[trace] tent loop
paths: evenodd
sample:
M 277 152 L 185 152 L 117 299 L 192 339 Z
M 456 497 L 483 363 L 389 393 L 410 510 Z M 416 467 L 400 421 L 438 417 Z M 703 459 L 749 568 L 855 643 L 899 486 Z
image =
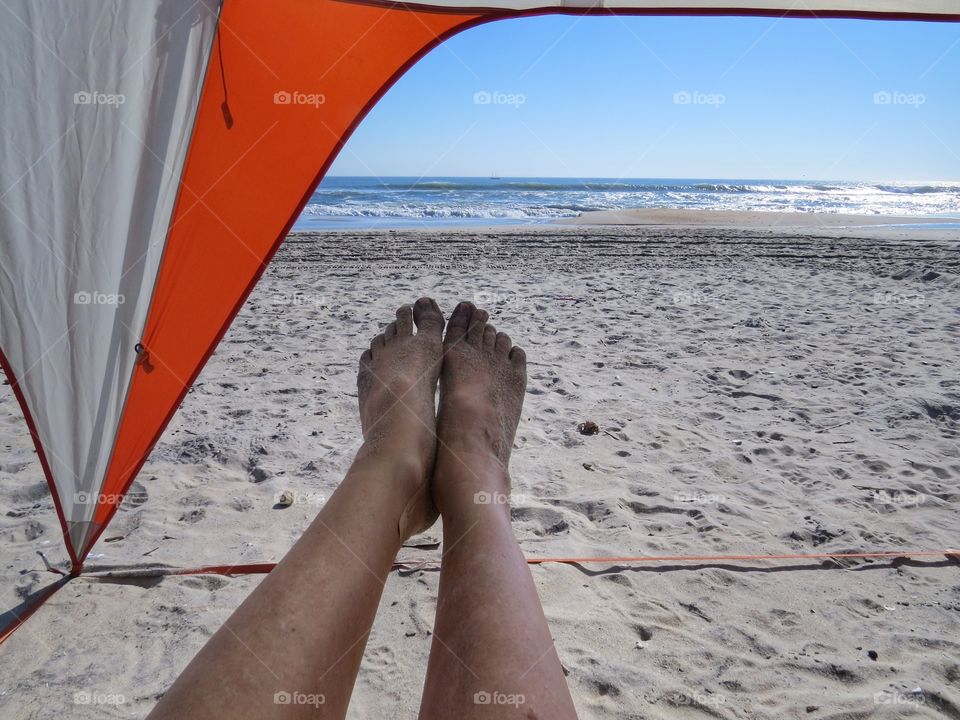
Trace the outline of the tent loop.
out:
M 53 573 L 61 575 L 68 575 L 65 572 L 53 566 L 48 560 L 42 552 L 38 550 L 37 553 L 42 560 L 45 566 L 47 571 Z

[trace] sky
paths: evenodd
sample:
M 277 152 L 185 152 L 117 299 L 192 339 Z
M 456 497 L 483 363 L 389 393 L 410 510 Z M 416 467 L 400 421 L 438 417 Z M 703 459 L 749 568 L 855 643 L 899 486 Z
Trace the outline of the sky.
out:
M 548 16 L 500 21 L 468 30 L 434 49 L 397 82 L 361 124 L 332 167 L 330 175 L 551 177 L 789 179 L 900 181 L 960 181 L 960 25 L 948 23 L 756 18 L 676 18 Z

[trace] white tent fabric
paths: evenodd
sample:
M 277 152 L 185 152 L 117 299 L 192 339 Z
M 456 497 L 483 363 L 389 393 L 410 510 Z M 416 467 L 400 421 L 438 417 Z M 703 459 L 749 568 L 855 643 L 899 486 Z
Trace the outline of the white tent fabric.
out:
M 168 228 L 216 24 L 218 3 L 213 0 L 48 0 L 5 0 L 0 9 L 0 89 L 0 300 L 0 344 L 30 408 L 74 547 L 83 547 L 117 429 Z

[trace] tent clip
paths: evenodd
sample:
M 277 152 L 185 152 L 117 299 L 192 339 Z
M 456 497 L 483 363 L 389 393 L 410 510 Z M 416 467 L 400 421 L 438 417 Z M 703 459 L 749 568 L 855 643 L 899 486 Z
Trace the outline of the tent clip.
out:
M 135 350 L 138 355 L 137 363 L 141 365 L 146 373 L 153 372 L 154 368 L 150 361 L 150 351 L 141 343 L 137 343 L 135 346 Z

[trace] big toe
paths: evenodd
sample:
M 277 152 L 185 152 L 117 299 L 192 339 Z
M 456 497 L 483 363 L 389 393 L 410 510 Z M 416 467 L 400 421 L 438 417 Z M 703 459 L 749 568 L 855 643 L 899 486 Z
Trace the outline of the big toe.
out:
M 417 335 L 426 335 L 439 341 L 441 338 L 444 326 L 444 320 L 442 312 L 437 304 L 433 299 L 424 297 L 416 301 L 413 308 L 413 315 L 417 328 Z

